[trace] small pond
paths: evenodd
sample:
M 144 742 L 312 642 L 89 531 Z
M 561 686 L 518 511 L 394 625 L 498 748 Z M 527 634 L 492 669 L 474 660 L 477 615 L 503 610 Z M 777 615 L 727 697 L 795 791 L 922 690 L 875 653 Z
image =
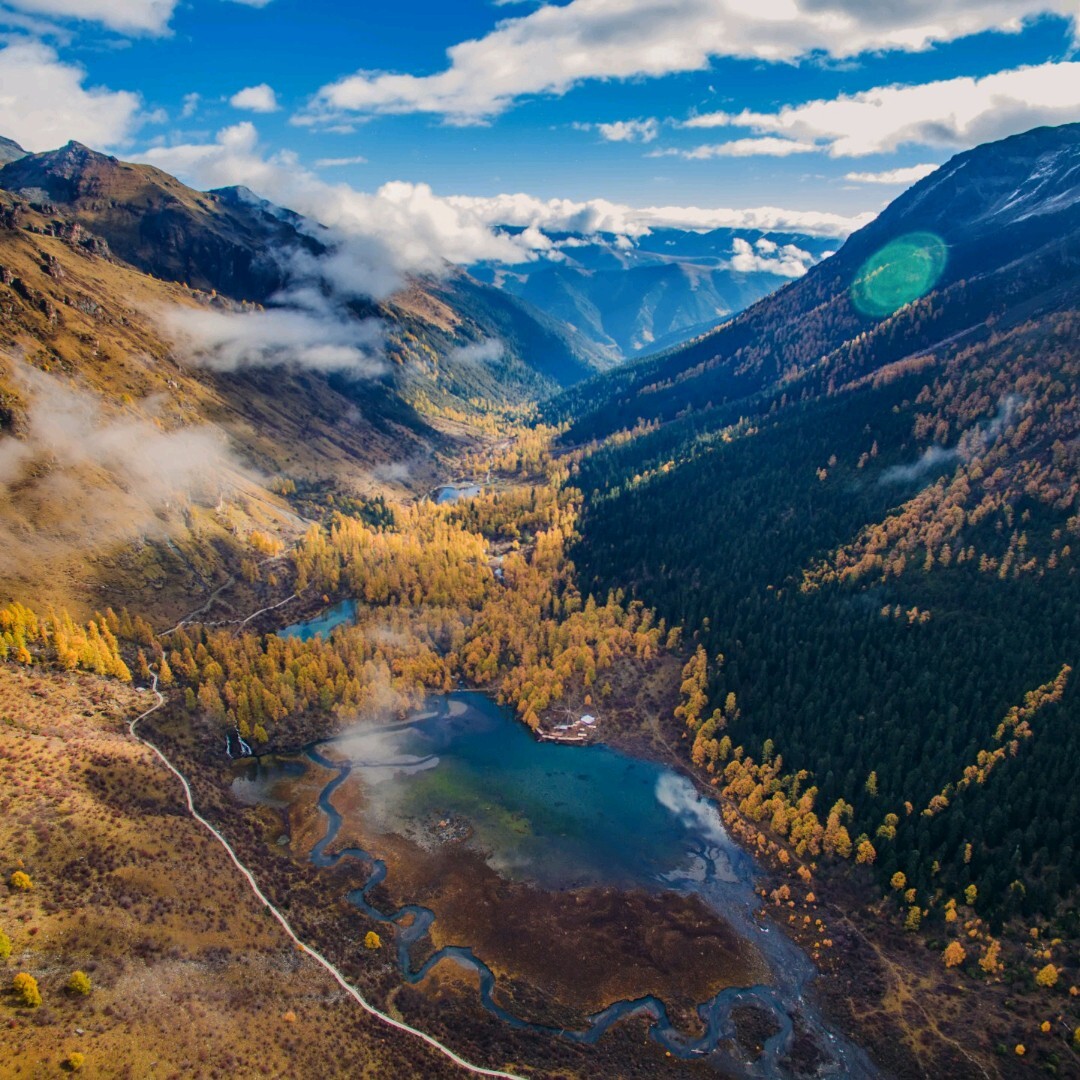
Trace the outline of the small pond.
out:
M 338 626 L 354 622 L 357 614 L 357 601 L 348 598 L 328 608 L 312 619 L 287 626 L 276 633 L 281 638 L 296 637 L 303 642 L 317 636 L 328 636 Z

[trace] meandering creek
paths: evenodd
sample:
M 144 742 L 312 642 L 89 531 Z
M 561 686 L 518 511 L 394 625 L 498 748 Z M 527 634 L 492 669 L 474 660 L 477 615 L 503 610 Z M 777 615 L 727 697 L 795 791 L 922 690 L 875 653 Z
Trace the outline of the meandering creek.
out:
M 669 768 L 600 746 L 575 747 L 536 742 L 508 713 L 482 694 L 461 692 L 431 698 L 425 708 L 395 724 L 356 726 L 293 757 L 236 763 L 233 789 L 238 798 L 287 809 L 305 775 L 321 777 L 317 801 L 325 826 L 307 855 L 316 866 L 329 868 L 346 859 L 371 867 L 366 884 L 347 899 L 370 918 L 395 927 L 398 966 L 405 981 L 419 983 L 438 965 L 449 961 L 477 973 L 481 1004 L 506 1024 L 586 1044 L 597 1042 L 612 1025 L 637 1012 L 652 1016 L 651 1037 L 678 1058 L 710 1058 L 729 1075 L 783 1077 L 798 1025 L 818 1043 L 824 1075 L 875 1076 L 865 1054 L 826 1026 L 806 993 L 815 968 L 787 936 L 756 917 L 755 862 L 729 838 L 713 802 L 700 797 L 689 780 Z M 576 1025 L 541 1023 L 518 1014 L 499 1000 L 498 970 L 516 969 L 515 947 L 528 969 L 528 934 L 512 926 L 508 945 L 485 919 L 531 918 L 520 897 L 525 896 L 538 919 L 568 907 L 575 936 L 574 912 L 591 898 L 628 919 L 642 918 L 637 938 L 679 905 L 707 908 L 717 927 L 680 954 L 679 930 L 695 913 L 680 909 L 662 935 L 665 951 L 677 953 L 677 985 L 721 987 L 696 1005 L 699 1031 L 679 1030 L 664 999 L 633 982 L 651 973 L 593 972 L 598 994 L 608 985 L 634 987 L 634 996 L 605 1002 Z M 733 1011 L 750 1005 L 772 1018 L 761 1056 L 750 1064 L 729 1053 L 734 1032 Z M 375 901 L 386 895 L 388 865 L 432 905 L 407 902 L 391 909 Z M 432 947 L 438 918 L 476 928 L 485 945 L 463 942 Z M 466 893 L 475 883 L 477 919 L 463 923 L 451 896 L 449 865 Z M 552 938 L 543 949 L 573 964 L 582 942 Z M 518 890 L 503 907 L 484 908 L 479 893 L 491 892 L 489 879 L 504 882 L 494 891 Z M 617 941 L 612 951 L 597 950 L 604 968 L 618 968 L 623 953 Z M 343 829 L 366 845 L 337 847 Z M 637 897 L 636 905 L 620 907 L 622 897 Z M 439 888 L 448 890 L 444 916 Z

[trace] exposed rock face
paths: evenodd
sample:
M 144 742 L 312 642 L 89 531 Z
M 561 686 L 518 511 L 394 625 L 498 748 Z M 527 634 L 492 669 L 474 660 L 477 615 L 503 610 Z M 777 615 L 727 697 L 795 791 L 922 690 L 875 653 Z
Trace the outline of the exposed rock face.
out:
M 52 203 L 74 215 L 88 230 L 103 238 L 118 257 L 154 276 L 184 282 L 203 290 L 214 290 L 235 299 L 264 302 L 287 282 L 287 252 L 297 249 L 319 252 L 320 245 L 286 218 L 271 213 L 264 204 L 217 193 L 199 193 L 154 167 L 122 162 L 72 141 L 57 151 L 23 156 L 0 169 L 0 185 L 37 204 Z

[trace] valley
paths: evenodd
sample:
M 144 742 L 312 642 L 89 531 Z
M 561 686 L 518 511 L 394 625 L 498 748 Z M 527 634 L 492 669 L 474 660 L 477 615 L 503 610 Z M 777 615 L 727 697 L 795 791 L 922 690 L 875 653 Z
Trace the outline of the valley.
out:
M 8 886 L 0 897 L 4 973 L 32 973 L 44 1002 L 3 1001 L 16 1076 L 52 1076 L 75 1053 L 88 1076 L 292 1074 L 299 1053 L 315 1075 L 690 1076 L 1066 1076 L 1077 1070 L 1076 664 L 1080 651 L 1075 561 L 1080 483 L 1077 330 L 1080 126 L 1065 124 L 978 147 L 941 166 L 799 279 L 689 342 L 620 366 L 460 270 L 420 278 L 375 305 L 336 293 L 325 269 L 279 280 L 257 257 L 266 246 L 329 261 L 335 238 L 244 191 L 196 192 L 152 167 L 126 164 L 79 146 L 14 159 L 0 170 L 3 341 L 0 662 L 0 837 Z M 92 994 L 66 988 L 74 970 L 90 975 Z

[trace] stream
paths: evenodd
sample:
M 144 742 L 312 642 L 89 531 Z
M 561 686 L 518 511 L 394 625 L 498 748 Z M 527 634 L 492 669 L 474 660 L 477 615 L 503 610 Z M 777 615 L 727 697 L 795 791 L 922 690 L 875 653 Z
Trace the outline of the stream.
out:
M 762 902 L 754 890 L 756 863 L 729 838 L 713 802 L 699 795 L 690 781 L 673 770 L 602 746 L 576 747 L 536 742 L 508 713 L 482 694 L 464 691 L 430 697 L 425 708 L 397 723 L 381 726 L 358 725 L 305 750 L 303 759 L 281 762 L 279 777 L 290 778 L 307 769 L 304 759 L 334 773 L 317 797 L 327 827 L 308 855 L 316 866 L 327 868 L 354 859 L 371 868 L 366 883 L 346 898 L 369 918 L 395 927 L 397 966 L 407 983 L 420 983 L 436 965 L 448 960 L 478 974 L 480 1004 L 507 1026 L 592 1045 L 619 1021 L 636 1014 L 651 1016 L 650 1037 L 677 1058 L 711 1061 L 729 1076 L 783 1078 L 796 1034 L 796 1015 L 828 1062 L 818 1075 L 872 1077 L 878 1074 L 862 1050 L 828 1027 L 807 992 L 816 970 L 808 957 L 777 927 L 754 917 Z M 410 902 L 395 910 L 380 910 L 369 895 L 387 877 L 387 863 L 359 846 L 333 850 L 344 819 L 334 804 L 334 795 L 353 775 L 362 783 L 364 833 L 408 835 L 418 822 L 439 818 L 469 822 L 469 843 L 502 878 L 550 890 L 608 887 L 695 894 L 765 961 L 769 985 L 729 986 L 696 1007 L 705 1033 L 689 1036 L 674 1025 L 663 1000 L 653 995 L 616 1001 L 592 1015 L 580 1030 L 550 1027 L 520 1017 L 498 1004 L 494 971 L 467 945 L 445 945 L 414 967 L 412 949 L 426 937 L 436 917 L 432 909 Z M 769 1014 L 778 1026 L 751 1064 L 726 1049 L 735 1034 L 733 1009 L 751 1005 Z M 273 797 L 276 770 L 251 762 L 234 784 L 239 798 L 282 806 Z

